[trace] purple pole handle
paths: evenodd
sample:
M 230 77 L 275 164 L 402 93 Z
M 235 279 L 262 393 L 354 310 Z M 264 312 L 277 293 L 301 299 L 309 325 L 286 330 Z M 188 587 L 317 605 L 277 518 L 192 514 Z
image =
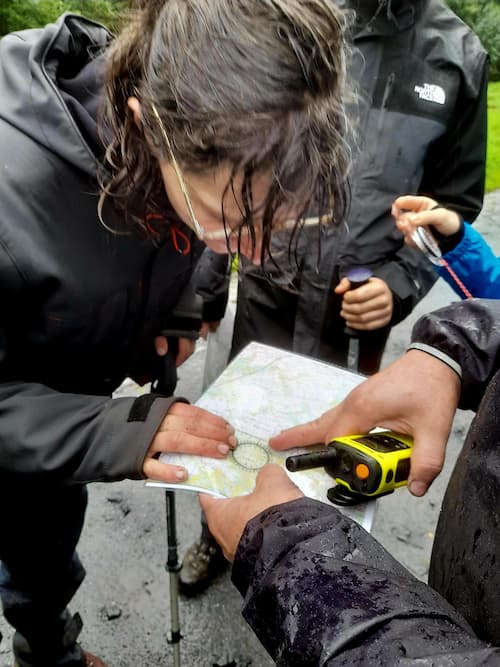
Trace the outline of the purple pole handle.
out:
M 373 274 L 371 270 L 365 267 L 354 267 L 347 272 L 345 276 L 351 283 L 350 290 L 355 289 L 367 283 Z M 361 334 L 359 331 L 347 326 L 344 329 L 345 334 L 352 337 L 357 337 Z
M 355 289 L 368 282 L 373 275 L 372 271 L 370 269 L 363 267 L 355 267 L 347 272 L 345 277 L 350 281 L 351 285 L 351 289 Z

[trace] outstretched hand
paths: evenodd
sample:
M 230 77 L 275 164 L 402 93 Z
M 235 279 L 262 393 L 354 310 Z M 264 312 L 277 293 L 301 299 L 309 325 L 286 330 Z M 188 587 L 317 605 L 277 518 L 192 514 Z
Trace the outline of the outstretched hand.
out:
M 279 450 L 321 442 L 327 443 L 336 436 L 366 433 L 378 426 L 412 436 L 414 441 L 409 480 L 409 490 L 416 496 L 423 496 L 432 482 L 442 469 L 446 446 L 460 394 L 460 381 L 458 375 L 445 363 L 426 353 L 418 350 L 410 350 L 400 359 L 359 385 L 338 406 L 326 412 L 314 421 L 286 430 L 270 439 L 270 447 Z
M 148 478 L 166 482 L 180 482 L 186 480 L 188 476 L 187 470 L 182 467 L 162 463 L 157 460 L 157 455 L 164 452 L 194 454 L 221 459 L 225 457 L 231 449 L 234 449 L 237 443 L 233 427 L 222 418 L 194 405 L 177 402 L 170 407 L 157 432 L 146 455 L 143 466 L 143 474 Z
M 274 464 L 268 464 L 261 469 L 257 477 L 254 491 L 247 495 L 226 499 L 219 499 L 206 495 L 199 496 L 201 506 L 205 513 L 210 531 L 220 545 L 227 560 L 233 562 L 240 539 L 247 523 L 261 512 L 270 507 L 303 497 L 302 492 L 289 478 L 283 468 Z

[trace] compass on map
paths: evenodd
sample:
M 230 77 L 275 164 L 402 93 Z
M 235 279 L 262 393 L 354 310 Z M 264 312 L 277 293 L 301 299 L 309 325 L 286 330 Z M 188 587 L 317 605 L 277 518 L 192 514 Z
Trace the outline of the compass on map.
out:
M 269 462 L 270 459 L 268 450 L 262 445 L 256 442 L 240 442 L 237 447 L 232 453 L 232 457 L 235 463 L 247 470 L 255 471 L 260 469 Z

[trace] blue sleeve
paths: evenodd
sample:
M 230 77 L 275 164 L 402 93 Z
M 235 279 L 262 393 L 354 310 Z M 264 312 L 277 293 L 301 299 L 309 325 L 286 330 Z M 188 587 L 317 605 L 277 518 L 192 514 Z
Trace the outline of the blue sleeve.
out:
M 465 223 L 464 235 L 460 243 L 452 250 L 443 256 L 450 266 L 474 297 L 500 299 L 500 258 L 495 256 L 492 250 L 481 235 L 469 224 Z M 463 294 L 458 287 L 444 266 L 435 268 L 440 275 L 463 299 Z

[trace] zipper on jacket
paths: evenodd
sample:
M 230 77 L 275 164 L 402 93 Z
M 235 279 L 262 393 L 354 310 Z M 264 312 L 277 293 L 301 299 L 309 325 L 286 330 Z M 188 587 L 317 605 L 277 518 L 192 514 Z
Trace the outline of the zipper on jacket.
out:
M 377 131 L 380 133 L 383 127 L 388 104 L 388 101 L 395 83 L 396 77 L 395 72 L 391 72 L 387 80 L 382 100 L 379 119 L 377 126 Z

